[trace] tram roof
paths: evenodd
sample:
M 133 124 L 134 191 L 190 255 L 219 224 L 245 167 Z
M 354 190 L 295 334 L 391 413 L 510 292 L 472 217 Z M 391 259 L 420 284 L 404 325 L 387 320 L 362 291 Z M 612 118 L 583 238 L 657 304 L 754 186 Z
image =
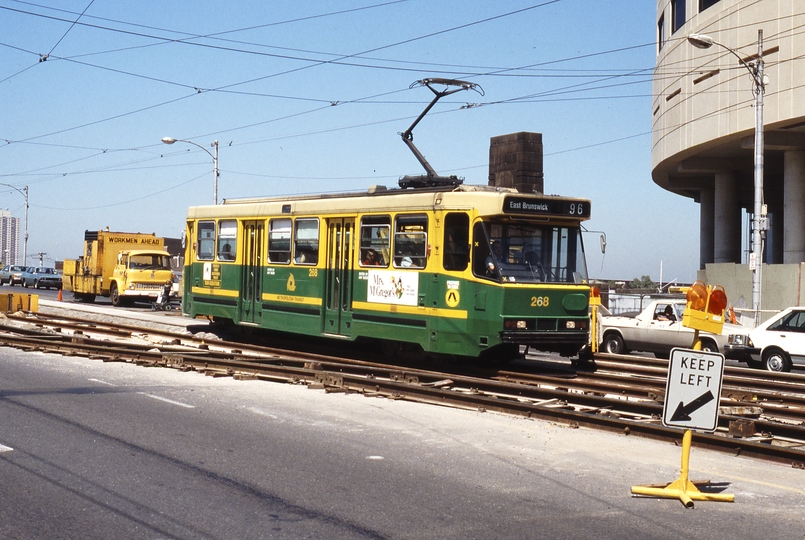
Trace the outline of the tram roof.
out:
M 476 209 L 482 215 L 494 215 L 502 213 L 505 198 L 513 196 L 524 200 L 586 203 L 589 212 L 589 199 L 530 193 L 521 193 L 515 189 L 482 185 L 460 185 L 447 189 L 443 188 L 388 189 L 382 186 L 373 186 L 368 191 L 295 195 L 286 196 L 226 199 L 223 204 L 191 207 L 188 212 L 188 218 L 239 217 L 286 214 L 296 215 L 381 212 Z

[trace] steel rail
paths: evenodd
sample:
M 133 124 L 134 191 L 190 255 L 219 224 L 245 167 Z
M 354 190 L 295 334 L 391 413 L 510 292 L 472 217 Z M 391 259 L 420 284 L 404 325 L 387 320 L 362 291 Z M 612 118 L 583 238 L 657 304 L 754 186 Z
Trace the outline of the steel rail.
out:
M 28 332 L 19 336 L 1 335 L 0 343 L 30 350 L 46 350 L 71 355 L 82 354 L 107 361 L 128 361 L 149 365 L 161 365 L 183 369 L 192 369 L 213 375 L 224 375 L 317 385 L 328 391 L 346 391 L 488 411 L 561 421 L 574 425 L 595 427 L 671 440 L 680 438 L 682 430 L 662 427 L 658 419 L 663 407 L 655 401 L 602 396 L 601 392 L 570 388 L 571 378 L 555 378 L 553 389 L 515 381 L 497 381 L 491 379 L 361 362 L 344 363 L 323 355 L 245 355 L 240 350 L 218 351 L 173 344 L 115 344 L 78 335 L 33 335 Z M 805 466 L 805 427 L 755 419 L 756 426 L 768 435 L 761 441 L 732 439 L 720 434 L 695 434 L 694 441 L 699 445 Z M 790 447 L 769 443 L 774 437 L 778 440 L 793 439 Z M 721 431 L 729 421 L 739 417 L 721 416 Z

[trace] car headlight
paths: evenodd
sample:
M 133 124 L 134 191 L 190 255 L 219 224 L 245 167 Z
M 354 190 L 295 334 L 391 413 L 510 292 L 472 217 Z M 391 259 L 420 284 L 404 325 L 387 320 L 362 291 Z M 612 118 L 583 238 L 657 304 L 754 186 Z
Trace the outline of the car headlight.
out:
M 741 346 L 751 346 L 751 341 L 748 335 L 742 334 L 733 334 L 729 336 L 728 341 L 730 345 Z

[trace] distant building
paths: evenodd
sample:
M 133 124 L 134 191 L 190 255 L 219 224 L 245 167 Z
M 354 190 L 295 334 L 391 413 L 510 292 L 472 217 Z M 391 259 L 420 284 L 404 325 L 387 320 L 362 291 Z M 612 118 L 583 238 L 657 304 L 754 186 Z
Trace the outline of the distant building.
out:
M 0 261 L 3 266 L 10 264 L 21 264 L 19 259 L 20 218 L 12 217 L 10 211 L 6 210 L 0 210 Z

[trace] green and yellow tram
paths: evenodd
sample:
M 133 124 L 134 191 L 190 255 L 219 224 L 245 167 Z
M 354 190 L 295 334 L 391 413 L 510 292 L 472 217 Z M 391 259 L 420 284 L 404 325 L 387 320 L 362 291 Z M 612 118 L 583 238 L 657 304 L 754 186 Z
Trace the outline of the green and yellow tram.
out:
M 221 205 L 190 207 L 187 219 L 183 311 L 189 317 L 205 317 L 215 322 L 263 328 L 296 334 L 352 340 L 377 340 L 386 348 L 415 346 L 430 354 L 477 356 L 500 353 L 510 355 L 522 345 L 572 356 L 589 342 L 590 320 L 588 310 L 590 297 L 580 224 L 590 217 L 590 200 L 522 193 L 506 188 L 458 185 L 415 189 L 373 189 L 360 193 L 230 200 Z

